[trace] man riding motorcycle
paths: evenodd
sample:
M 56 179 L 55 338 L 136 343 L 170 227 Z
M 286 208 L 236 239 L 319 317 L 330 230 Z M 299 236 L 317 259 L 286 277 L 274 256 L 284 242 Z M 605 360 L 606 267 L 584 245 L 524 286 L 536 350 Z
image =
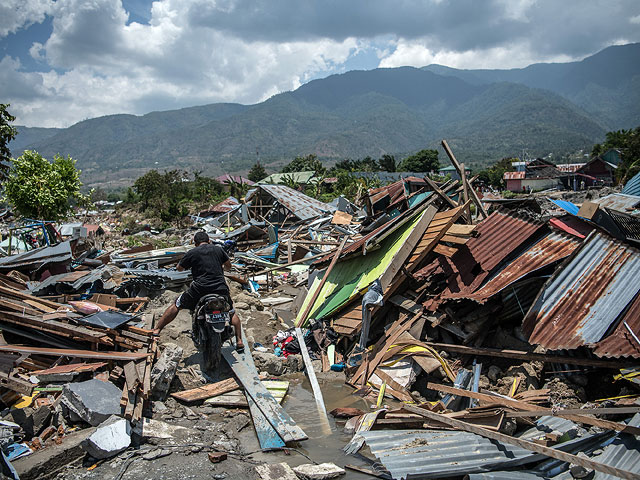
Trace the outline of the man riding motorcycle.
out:
M 203 296 L 210 294 L 218 294 L 225 297 L 230 307 L 231 323 L 233 325 L 236 339 L 236 350 L 242 352 L 244 348 L 241 336 L 241 325 L 239 317 L 235 312 L 223 271 L 231 270 L 231 263 L 225 250 L 219 245 L 211 243 L 207 233 L 200 231 L 194 235 L 195 248 L 188 251 L 178 264 L 177 268 L 179 272 L 190 268 L 194 280 L 188 290 L 180 295 L 172 305 L 168 307 L 160 318 L 154 331 L 156 335 L 167 325 L 174 320 L 180 310 L 185 309 L 193 310 Z

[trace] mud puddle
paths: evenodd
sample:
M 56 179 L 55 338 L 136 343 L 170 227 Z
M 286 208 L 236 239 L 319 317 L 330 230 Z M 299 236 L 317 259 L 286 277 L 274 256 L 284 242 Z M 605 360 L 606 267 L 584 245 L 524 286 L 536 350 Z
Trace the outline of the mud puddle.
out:
M 285 409 L 308 436 L 308 440 L 301 442 L 297 449 L 317 463 L 332 462 L 342 467 L 346 464 L 362 466 L 369 466 L 356 456 L 346 455 L 341 449 L 351 440 L 352 435 L 343 434 L 343 429 L 347 419 L 335 419 L 328 413 L 328 425 L 318 411 L 309 381 L 303 373 L 285 377 L 291 382 L 284 404 Z M 353 395 L 353 389 L 344 384 L 344 374 L 327 373 L 318 374 L 318 379 L 323 395 L 327 412 L 339 407 L 351 407 L 358 408 L 366 412 L 371 411 L 370 405 L 357 395 Z M 286 462 L 293 466 L 304 463 L 310 463 L 304 457 L 295 453 L 289 456 L 281 452 L 268 453 L 269 463 Z M 348 470 L 345 476 L 339 478 L 350 480 L 363 479 L 369 479 L 374 477 Z M 368 451 L 365 445 L 361 451 Z M 292 455 L 299 457 L 293 461 Z

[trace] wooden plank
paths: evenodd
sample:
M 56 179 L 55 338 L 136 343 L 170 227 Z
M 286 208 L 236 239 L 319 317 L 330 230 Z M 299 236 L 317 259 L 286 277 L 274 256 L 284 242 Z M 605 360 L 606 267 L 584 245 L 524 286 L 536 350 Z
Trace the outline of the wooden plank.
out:
M 12 312 L 0 311 L 0 319 L 13 324 L 20 325 L 58 335 L 70 337 L 76 339 L 80 339 L 94 343 L 100 343 L 111 346 L 113 345 L 113 341 L 104 333 L 95 331 L 84 327 L 72 325 L 52 320 L 44 321 L 40 316 L 32 316 L 22 315 Z
M 508 358 L 531 361 L 539 361 L 547 363 L 555 363 L 598 367 L 602 367 L 612 369 L 619 369 L 628 366 L 636 365 L 637 361 L 604 360 L 596 359 L 590 359 L 557 355 L 543 354 L 514 350 L 471 347 L 459 345 L 428 342 L 424 343 L 438 350 L 444 350 L 450 352 L 478 356 L 482 356 Z
M 468 185 L 468 192 L 476 205 L 477 211 L 485 218 L 489 217 L 487 213 L 479 199 L 475 191 L 466 179 L 466 172 L 461 167 L 447 143 L 446 140 L 443 139 L 441 143 L 445 151 L 449 157 L 452 163 L 458 172 L 461 178 L 465 178 L 465 186 Z
M 48 313 L 52 313 L 57 311 L 57 308 L 50 307 L 39 302 L 35 300 L 29 299 L 24 299 L 23 301 L 29 305 L 43 312 Z
M 307 375 L 311 384 L 314 397 L 319 411 L 324 417 L 328 424 L 327 414 L 322 393 L 316 377 L 312 362 L 309 355 L 302 331 L 299 327 L 295 327 L 296 336 L 297 336 Z
M 389 299 L 389 302 L 407 311 L 411 314 L 415 315 L 422 312 L 425 308 L 423 306 L 418 304 L 412 300 L 404 297 L 401 295 L 395 295 Z
M 448 229 L 447 234 L 461 236 L 471 236 L 475 230 L 476 226 L 474 225 L 468 225 L 454 224 Z
M 420 218 L 403 244 L 394 256 L 390 264 L 381 276 L 380 280 L 383 291 L 386 291 L 408 258 L 418 242 L 422 237 L 437 213 L 437 208 L 430 206 L 422 213 Z
M 444 256 L 448 258 L 451 258 L 454 254 L 458 252 L 458 248 L 445 245 L 439 243 L 433 248 L 433 252 Z
M 407 390 L 399 384 L 389 375 L 385 372 L 378 368 L 372 373 L 378 376 L 381 380 L 387 384 L 393 392 L 389 392 L 395 397 L 399 400 L 405 402 L 414 402 L 413 398 Z
M 125 378 L 130 391 L 135 391 L 140 383 L 140 379 L 134 362 L 130 361 L 125 364 L 124 367 Z
M 442 392 L 464 397 L 477 399 L 484 403 L 501 405 L 513 408 L 518 410 L 533 411 L 538 411 L 543 410 L 538 406 L 529 404 L 518 400 L 491 395 L 473 392 L 448 386 L 436 384 L 429 382 L 427 388 Z M 564 414 L 559 414 L 550 409 L 546 409 L 546 415 L 562 417 L 577 422 L 607 429 L 619 431 L 636 435 L 640 435 L 640 428 L 606 420 L 596 419 L 583 415 Z
M 555 415 L 570 414 L 599 415 L 617 415 L 621 414 L 625 415 L 634 414 L 640 412 L 640 407 L 630 406 L 632 407 L 608 407 L 585 409 L 564 409 L 555 411 Z M 506 417 L 527 417 L 544 416 L 548 415 L 548 409 L 531 411 L 506 412 Z
M 348 225 L 351 223 L 353 216 L 345 212 L 344 212 L 337 210 L 334 214 L 333 219 L 332 217 L 331 223 L 337 225 Z
M 0 293 L 7 295 L 13 298 L 17 298 L 23 300 L 30 300 L 35 301 L 42 305 L 55 309 L 60 308 L 61 304 L 38 297 L 10 288 L 0 286 Z
M 136 360 L 145 358 L 149 355 L 147 353 L 127 352 L 102 351 L 78 350 L 70 349 L 48 348 L 11 345 L 0 345 L 0 352 L 11 352 L 29 354 L 33 354 L 58 357 L 63 356 L 74 358 L 84 358 L 106 360 Z
M 275 399 L 262 383 L 259 378 L 254 366 L 250 369 L 248 362 L 254 363 L 250 353 L 247 355 L 238 353 L 232 345 L 222 347 L 222 354 L 225 359 L 244 388 L 247 395 L 255 404 L 285 443 L 303 440 L 308 438 L 304 432 L 287 413 L 280 406 Z M 246 353 L 249 348 L 245 348 Z
M 343 240 L 334 255 L 320 282 L 317 287 L 314 291 L 311 298 L 308 303 L 299 320 L 296 324 L 296 328 L 304 325 L 307 319 L 307 317 L 312 309 L 330 273 L 337 262 L 338 259 L 344 248 L 349 237 L 345 235 Z
M 215 383 L 206 385 L 185 391 L 172 393 L 171 396 L 183 402 L 190 403 L 227 393 L 240 388 L 240 386 L 234 378 L 230 378 Z
M 468 242 L 469 238 L 470 237 L 462 237 L 454 235 L 446 234 L 439 240 L 442 242 L 455 243 L 453 244 L 460 245 L 464 245 Z
M 433 412 L 411 405 L 405 405 L 404 408 L 413 413 L 416 413 L 426 418 L 444 423 L 458 430 L 472 433 L 507 444 L 517 446 L 561 461 L 576 464 L 600 472 L 631 480 L 636 480 L 640 479 L 640 475 L 592 460 L 588 458 L 579 457 L 556 449 L 536 444 L 525 440 L 482 428 L 457 419 L 450 418 L 444 415 Z

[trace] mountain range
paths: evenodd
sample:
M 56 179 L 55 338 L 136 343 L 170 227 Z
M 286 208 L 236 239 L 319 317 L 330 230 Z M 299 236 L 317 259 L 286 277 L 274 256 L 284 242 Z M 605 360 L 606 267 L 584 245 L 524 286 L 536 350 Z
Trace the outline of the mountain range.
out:
M 640 43 L 609 47 L 579 62 L 536 64 L 521 69 L 501 70 L 461 70 L 434 64 L 421 68 L 406 67 L 349 72 L 312 81 L 291 92 L 282 93 L 255 105 L 221 103 L 142 115 L 112 115 L 81 121 L 65 129 L 17 127 L 19 134 L 10 146 L 15 157 L 26 149 L 34 149 L 49 159 L 56 153 L 69 154 L 77 160 L 86 183 L 97 184 L 107 181 L 114 185 L 130 183 L 148 168 L 180 168 L 214 174 L 247 170 L 255 162 L 257 150 L 268 171 L 276 170 L 296 156 L 314 153 L 327 162 L 348 158 L 379 157 L 386 153 L 395 155 L 397 159 L 427 147 L 433 148 L 445 137 L 459 160 L 475 168 L 507 156 L 520 156 L 525 149 L 531 157 L 552 154 L 557 158 L 602 141 L 607 131 L 640 126 Z

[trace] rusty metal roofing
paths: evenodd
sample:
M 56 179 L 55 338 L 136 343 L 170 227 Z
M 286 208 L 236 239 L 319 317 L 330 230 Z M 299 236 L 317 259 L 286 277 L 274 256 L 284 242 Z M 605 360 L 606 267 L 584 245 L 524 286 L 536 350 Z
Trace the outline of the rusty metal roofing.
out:
M 218 213 L 226 213 L 232 211 L 240 205 L 239 201 L 233 197 L 228 197 L 228 198 L 219 203 L 215 205 L 210 207 L 208 211 Z
M 465 245 L 460 247 L 456 253 L 449 258 L 439 255 L 434 262 L 416 273 L 416 277 L 425 278 L 434 274 L 447 274 L 447 286 L 441 294 L 441 300 L 453 294 L 464 295 L 471 294 L 480 287 L 492 271 L 496 267 L 508 257 L 538 236 L 547 228 L 543 223 L 533 220 L 527 216 L 513 212 L 501 210 L 493 213 L 476 227 L 477 237 L 470 238 Z M 435 303 L 428 308 L 435 308 Z M 434 302 L 439 304 L 439 299 Z
M 545 285 L 523 321 L 523 330 L 529 337 L 529 342 L 551 349 L 573 349 L 585 345 L 593 344 L 601 340 L 611 325 L 625 309 L 640 290 L 640 251 L 601 233 L 593 232 L 576 251 L 569 262 L 557 270 Z
M 308 196 L 303 193 L 283 185 L 257 185 L 251 198 L 260 191 L 264 191 L 275 199 L 293 214 L 302 220 L 307 220 L 332 213 L 336 211 L 336 207 L 326 204 Z
M 524 179 L 525 177 L 526 172 L 524 171 L 516 171 L 514 172 L 505 172 L 503 176 L 504 180 L 513 180 Z
M 594 352 L 597 355 L 603 357 L 627 357 L 640 358 L 640 319 L 640 293 L 632 302 L 627 311 L 621 319 L 613 332 L 595 345 Z
M 465 298 L 484 303 L 491 297 L 529 274 L 559 261 L 570 255 L 580 244 L 578 240 L 568 235 L 557 232 L 551 232 L 538 241 L 521 255 L 496 274 L 484 285 L 473 293 L 454 293 L 444 296 L 449 299 Z

